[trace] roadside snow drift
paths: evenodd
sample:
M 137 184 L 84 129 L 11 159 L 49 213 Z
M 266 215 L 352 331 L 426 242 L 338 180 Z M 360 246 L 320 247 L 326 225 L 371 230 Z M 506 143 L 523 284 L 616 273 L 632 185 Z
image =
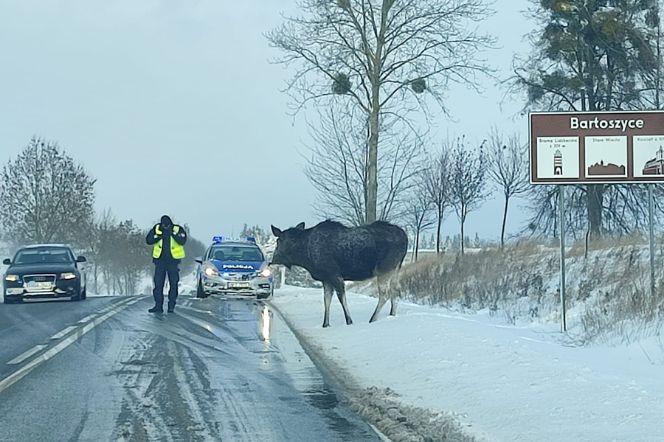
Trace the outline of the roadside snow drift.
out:
M 553 326 L 516 327 L 505 325 L 487 315 L 463 315 L 442 309 L 401 303 L 396 317 L 387 317 L 384 310 L 378 322 L 369 325 L 368 321 L 377 299 L 353 293 L 347 294 L 354 325 L 346 326 L 341 307 L 335 299 L 332 304 L 331 328 L 323 329 L 323 290 L 286 287 L 276 293 L 273 303 L 303 339 L 313 345 L 334 365 L 342 367 L 360 387 L 393 391 L 404 406 L 424 407 L 434 413 L 453 413 L 469 434 L 479 439 L 494 440 L 554 441 L 567 440 L 661 440 L 664 434 L 664 347 L 658 336 L 629 346 L 576 347 Z

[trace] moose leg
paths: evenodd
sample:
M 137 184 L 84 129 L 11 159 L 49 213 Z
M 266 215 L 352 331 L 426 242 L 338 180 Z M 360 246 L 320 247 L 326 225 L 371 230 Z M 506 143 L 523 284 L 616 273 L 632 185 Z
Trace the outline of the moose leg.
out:
M 392 296 L 390 300 L 391 304 L 390 312 L 390 316 L 396 316 L 396 310 L 397 304 L 396 300 L 394 296 Z
M 386 295 L 384 289 L 384 275 L 377 275 L 377 285 L 379 298 L 378 303 L 374 312 L 369 322 L 371 323 L 377 320 L 380 311 L 386 302 L 387 300 Z
M 324 299 L 325 309 L 323 327 L 325 328 L 330 326 L 329 321 L 330 308 L 333 292 L 334 290 L 332 285 L 327 282 L 323 282 L 324 294 Z
M 391 305 L 390 316 L 396 316 L 397 300 L 401 295 L 401 286 L 400 282 L 399 269 L 397 269 L 392 276 L 391 281 L 394 283 L 390 285 L 392 289 L 392 285 L 396 289 L 396 293 L 391 289 L 390 297 Z
M 346 322 L 347 325 L 351 325 L 353 322 L 350 316 L 349 309 L 347 305 L 345 290 L 345 284 L 343 279 L 339 278 L 335 282 L 334 287 L 337 293 L 338 298 L 342 306 Z

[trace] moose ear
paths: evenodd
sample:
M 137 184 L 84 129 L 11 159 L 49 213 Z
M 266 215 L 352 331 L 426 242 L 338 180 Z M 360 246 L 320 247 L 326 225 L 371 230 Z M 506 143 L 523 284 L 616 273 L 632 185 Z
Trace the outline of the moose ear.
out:
M 304 230 L 305 228 L 305 222 L 302 222 L 298 224 L 295 228 L 299 230 Z
M 282 233 L 282 231 L 278 228 L 273 225 L 271 225 L 271 229 L 274 236 L 276 237 L 280 237 Z

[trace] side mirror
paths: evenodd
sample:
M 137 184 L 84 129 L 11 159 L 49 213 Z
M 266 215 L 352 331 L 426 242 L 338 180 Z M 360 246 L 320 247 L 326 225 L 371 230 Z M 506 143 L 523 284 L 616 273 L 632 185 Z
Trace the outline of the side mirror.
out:
M 87 259 L 83 256 L 78 256 L 76 260 L 77 263 L 83 263 L 87 262 Z
M 11 260 L 8 258 L 7 258 L 3 260 L 3 265 L 11 265 Z

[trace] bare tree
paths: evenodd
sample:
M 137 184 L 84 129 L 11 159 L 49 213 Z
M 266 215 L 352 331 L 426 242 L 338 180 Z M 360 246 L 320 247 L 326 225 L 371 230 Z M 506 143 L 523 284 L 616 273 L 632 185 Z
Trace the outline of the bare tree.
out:
M 436 217 L 436 253 L 440 255 L 441 249 L 441 230 L 446 210 L 451 206 L 450 183 L 450 148 L 449 143 L 444 145 L 440 151 L 432 158 L 430 166 L 424 170 L 424 188 L 434 208 Z
M 13 161 L 9 161 L 3 168 L 0 186 L 0 220 L 12 243 L 38 243 L 58 241 L 78 243 L 93 218 L 94 188 L 95 180 L 89 176 L 83 167 L 75 163 L 72 157 L 61 151 L 55 142 L 47 142 L 38 138 L 32 138 L 28 145 Z
M 408 121 L 411 113 L 419 109 L 427 111 L 425 93 L 445 109 L 443 95 L 452 81 L 477 88 L 476 75 L 489 71 L 484 62 L 478 59 L 478 53 L 491 45 L 492 39 L 477 32 L 475 24 L 485 19 L 491 13 L 483 0 L 430 0 L 425 2 L 413 0 L 338 0 L 334 1 L 300 0 L 299 5 L 304 15 L 297 17 L 287 17 L 284 25 L 268 34 L 270 44 L 286 53 L 280 61 L 296 67 L 296 72 L 288 87 L 297 111 L 310 102 L 319 102 L 324 98 L 347 96 L 351 105 L 364 114 L 363 121 L 367 121 L 366 202 L 364 222 L 370 223 L 377 219 L 379 192 L 379 144 L 383 119 L 389 115 Z
M 510 136 L 506 141 L 495 127 L 491 133 L 487 158 L 489 165 L 487 169 L 488 177 L 504 196 L 504 207 L 501 230 L 501 250 L 504 246 L 506 225 L 509 203 L 511 198 L 525 193 L 530 190 L 527 155 L 527 147 L 516 134 Z
M 353 225 L 364 225 L 368 188 L 367 163 L 368 158 L 365 140 L 361 133 L 366 132 L 366 126 L 345 109 L 334 106 L 320 112 L 319 125 L 310 125 L 312 141 L 309 145 L 306 159 L 305 174 L 316 189 L 318 194 L 316 209 L 329 217 L 341 219 Z M 394 122 L 392 129 L 384 131 L 383 144 L 379 157 L 378 181 L 380 185 L 380 191 L 378 195 L 379 219 L 387 220 L 398 217 L 402 209 L 403 198 L 413 184 L 413 179 L 417 169 L 417 164 L 422 154 L 422 144 L 418 135 L 408 130 L 399 130 L 398 122 L 390 119 L 383 122 Z
M 465 242 L 464 227 L 466 219 L 469 213 L 477 208 L 487 195 L 485 192 L 486 182 L 485 178 L 486 158 L 484 151 L 485 140 L 478 149 L 468 149 L 465 144 L 465 139 L 462 137 L 456 141 L 456 144 L 451 154 L 450 183 L 451 201 L 460 223 L 461 237 L 461 254 L 465 254 Z
M 432 202 L 427 191 L 425 177 L 424 173 L 420 173 L 418 177 L 416 186 L 413 187 L 411 195 L 406 205 L 404 214 L 408 225 L 411 229 L 414 236 L 413 249 L 413 261 L 417 261 L 419 253 L 420 238 L 423 231 L 432 226 L 435 222 L 432 210 Z

